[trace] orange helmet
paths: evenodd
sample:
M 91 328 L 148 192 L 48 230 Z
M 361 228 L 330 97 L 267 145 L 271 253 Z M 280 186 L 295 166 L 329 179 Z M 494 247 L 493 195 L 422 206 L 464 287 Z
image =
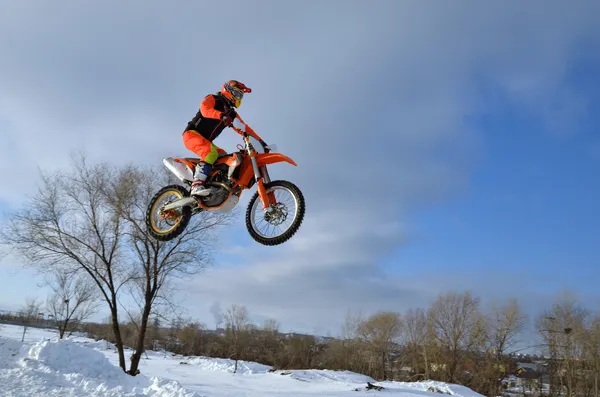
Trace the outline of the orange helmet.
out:
M 244 93 L 250 93 L 251 89 L 247 87 L 242 83 L 238 81 L 234 80 L 230 80 L 223 85 L 221 89 L 221 94 L 230 100 L 234 107 L 238 108 L 241 104 Z

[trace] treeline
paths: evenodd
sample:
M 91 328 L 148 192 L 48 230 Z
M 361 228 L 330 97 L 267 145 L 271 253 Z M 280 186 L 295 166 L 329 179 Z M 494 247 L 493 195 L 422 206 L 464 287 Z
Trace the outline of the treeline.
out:
M 145 342 L 145 349 L 164 350 L 179 354 L 227 358 L 259 362 L 280 369 L 320 369 L 349 370 L 368 375 L 378 380 L 416 381 L 429 379 L 462 384 L 484 395 L 497 396 L 503 394 L 503 385 L 501 381 L 516 370 L 515 352 L 536 349 L 546 356 L 541 364 L 550 386 L 541 393 L 553 396 L 598 396 L 600 369 L 600 317 L 582 307 L 574 300 L 565 296 L 534 319 L 527 318 L 516 300 L 512 299 L 483 309 L 478 298 L 469 293 L 450 292 L 440 295 L 430 307 L 423 309 L 412 309 L 405 312 L 381 312 L 365 317 L 348 313 L 338 338 L 280 333 L 277 320 L 271 320 L 259 325 L 252 323 L 245 306 L 233 305 L 223 315 L 223 328 L 209 330 L 201 322 L 177 319 L 163 325 L 157 318 L 149 325 Z M 94 337 L 111 340 L 110 325 L 88 324 L 84 330 Z M 124 342 L 128 345 L 136 340 L 136 326 L 132 323 L 121 326 Z M 539 342 L 524 347 L 523 330 L 534 327 L 539 337 Z M 538 395 L 542 392 L 542 382 L 531 382 L 529 392 Z

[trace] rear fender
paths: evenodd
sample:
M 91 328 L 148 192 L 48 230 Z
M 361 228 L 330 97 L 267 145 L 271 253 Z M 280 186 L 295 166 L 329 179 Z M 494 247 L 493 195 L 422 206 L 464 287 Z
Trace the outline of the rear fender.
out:
M 189 181 L 193 181 L 193 173 L 190 168 L 190 164 L 186 164 L 180 159 L 175 159 L 170 157 L 163 159 L 163 163 L 167 169 L 168 169 L 178 178 L 183 182 Z

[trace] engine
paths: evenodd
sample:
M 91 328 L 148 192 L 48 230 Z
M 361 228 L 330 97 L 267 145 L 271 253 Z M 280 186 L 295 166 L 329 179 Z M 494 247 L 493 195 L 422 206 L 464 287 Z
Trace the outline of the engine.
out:
M 226 200 L 229 195 L 229 191 L 222 187 L 210 186 L 212 190 L 210 195 L 203 200 L 203 204 L 207 206 L 217 206 L 221 204 Z
M 215 173 L 207 184 L 212 190 L 211 194 L 202 200 L 204 205 L 211 207 L 214 207 L 222 205 L 217 211 L 222 212 L 228 212 L 236 206 L 240 198 L 235 194 L 230 196 L 230 191 L 224 187 L 212 184 L 210 183 L 218 183 L 231 188 L 232 185 L 230 180 L 222 170 L 220 170 L 216 173 Z

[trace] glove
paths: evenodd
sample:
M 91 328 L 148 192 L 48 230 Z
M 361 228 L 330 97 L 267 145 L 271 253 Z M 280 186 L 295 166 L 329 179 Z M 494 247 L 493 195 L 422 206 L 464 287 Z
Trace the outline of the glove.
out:
M 228 127 L 231 126 L 231 125 L 237 114 L 235 110 L 233 109 L 229 109 L 229 110 L 222 112 L 221 117 L 222 122 Z

